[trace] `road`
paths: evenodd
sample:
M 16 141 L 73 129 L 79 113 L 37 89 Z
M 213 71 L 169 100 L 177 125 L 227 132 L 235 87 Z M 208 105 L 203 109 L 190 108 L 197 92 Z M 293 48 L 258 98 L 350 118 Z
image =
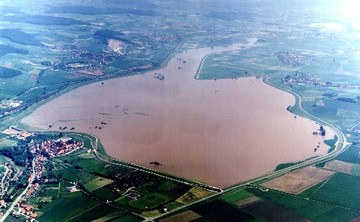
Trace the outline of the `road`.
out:
M 7 178 L 8 176 L 9 178 L 8 174 L 10 173 L 10 169 L 5 165 L 0 165 L 5 168 L 5 171 L 3 176 L 1 180 L 1 192 L 0 194 L 1 198 L 3 197 L 6 192 L 5 189 L 5 181 Z
M 31 187 L 34 180 L 33 178 L 29 181 L 28 185 L 21 194 L 17 196 L 17 197 L 11 205 L 6 210 L 6 211 L 0 219 L 0 222 L 2 222 L 7 218 L 14 208 L 27 192 Z M 32 172 L 34 176 L 35 174 L 35 161 L 33 158 L 32 165 Z
M 317 117 L 311 114 L 304 109 L 302 105 L 302 100 L 300 96 L 296 93 L 290 90 L 286 90 L 278 87 L 269 82 L 269 77 L 263 79 L 265 83 L 271 86 L 290 93 L 296 97 L 298 101 L 298 105 L 302 112 L 315 121 L 322 125 L 331 127 L 338 139 L 335 145 L 335 149 L 329 153 L 325 154 L 326 155 L 316 157 L 280 170 L 270 172 L 262 176 L 237 184 L 226 189 L 220 192 L 207 197 L 189 204 L 170 211 L 158 216 L 146 219 L 145 221 L 153 221 L 188 210 L 197 205 L 214 200 L 224 195 L 228 194 L 244 189 L 248 186 L 252 186 L 264 181 L 273 179 L 286 174 L 292 171 L 323 162 L 333 159 L 336 156 L 347 149 L 351 144 L 347 142 L 346 137 L 342 131 L 332 124 Z

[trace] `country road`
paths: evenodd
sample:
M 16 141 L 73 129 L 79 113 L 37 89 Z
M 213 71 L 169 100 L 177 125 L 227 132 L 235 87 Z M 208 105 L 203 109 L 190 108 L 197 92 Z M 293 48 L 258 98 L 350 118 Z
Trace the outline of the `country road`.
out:
M 0 222 L 6 221 L 5 220 L 10 214 L 13 210 L 14 208 L 19 202 L 31 187 L 33 183 L 34 179 L 35 178 L 31 178 L 28 182 L 28 185 L 18 197 L 17 195 L 17 197 L 10 206 L 11 207 L 8 207 L 3 215 L 0 219 Z M 35 174 L 35 162 L 33 158 L 32 165 L 32 172 L 34 176 Z

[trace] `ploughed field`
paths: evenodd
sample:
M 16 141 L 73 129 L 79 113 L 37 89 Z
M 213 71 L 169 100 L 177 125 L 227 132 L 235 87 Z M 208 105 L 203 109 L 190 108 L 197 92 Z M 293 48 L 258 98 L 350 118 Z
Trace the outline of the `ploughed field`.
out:
M 293 96 L 268 85 L 261 80 L 253 77 L 225 80 L 198 80 L 194 78 L 206 55 L 227 50 L 240 50 L 241 46 L 237 45 L 225 48 L 212 48 L 194 49 L 178 53 L 170 61 L 165 68 L 140 75 L 114 79 L 87 85 L 65 94 L 43 105 L 21 121 L 34 128 L 54 130 L 71 130 L 94 134 L 99 137 L 108 154 L 122 160 L 152 168 L 178 176 L 194 179 L 219 187 L 226 187 L 264 174 L 275 169 L 278 164 L 299 161 L 318 155 L 325 154 L 329 148 L 322 141 L 334 137 L 333 132 L 328 128 L 326 137 L 312 134 L 320 128 L 315 122 L 299 117 L 295 118 L 286 108 L 296 102 Z M 255 40 L 243 46 L 247 48 L 255 46 Z M 313 149 L 319 146 L 315 153 Z

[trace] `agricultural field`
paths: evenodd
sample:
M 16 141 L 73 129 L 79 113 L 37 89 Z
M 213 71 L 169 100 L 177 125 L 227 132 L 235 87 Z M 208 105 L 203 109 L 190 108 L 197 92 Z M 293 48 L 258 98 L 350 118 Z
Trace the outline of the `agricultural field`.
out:
M 282 208 L 284 208 L 294 212 L 299 216 L 307 219 L 313 221 L 331 221 L 334 217 L 339 221 L 348 221 L 360 215 L 359 213 L 350 209 L 345 209 L 341 206 L 339 206 L 320 201 L 315 201 L 311 199 L 271 190 L 264 192 L 258 189 L 248 189 L 248 191 L 261 198 L 271 202 Z
M 194 221 L 199 218 L 201 218 L 202 217 L 198 214 L 192 211 L 187 211 L 180 213 L 173 216 L 172 216 L 162 219 L 158 220 L 161 222 L 165 222 L 180 221 Z
M 195 212 L 211 220 L 220 221 L 261 221 L 261 220 L 253 215 L 233 205 L 223 201 L 219 200 L 216 200 L 199 206 L 193 209 Z
M 185 205 L 208 196 L 212 194 L 213 193 L 207 190 L 196 187 L 195 187 L 193 188 L 192 188 L 186 193 L 184 195 L 177 199 L 177 203 L 178 202 Z
M 105 219 L 117 219 L 119 220 L 124 217 L 129 217 L 133 219 L 132 221 L 142 221 L 138 218 L 129 214 L 125 211 L 121 211 L 110 207 L 108 205 L 99 203 L 87 196 L 80 193 L 72 196 L 64 197 L 60 197 L 53 201 L 48 204 L 44 205 L 40 210 L 44 212 L 39 218 L 39 220 L 44 221 L 62 221 L 66 220 L 79 221 L 88 221 L 96 219 L 104 220 Z
M 281 72 L 288 68 L 281 67 L 280 63 L 276 57 L 268 56 L 266 55 L 273 52 L 268 52 L 269 48 L 259 48 L 255 47 L 255 48 L 245 50 L 241 53 L 237 52 L 227 52 L 219 54 L 210 55 L 205 58 L 203 66 L 199 74 L 199 79 L 216 79 L 239 78 L 248 76 L 267 75 L 272 73 Z
M 240 209 L 242 209 L 250 213 L 255 216 L 264 220 L 265 221 L 277 221 L 281 222 L 292 221 L 305 222 L 310 221 L 303 217 L 302 217 L 290 210 L 285 209 L 269 201 L 265 200 L 261 200 L 252 204 L 249 204 Z
M 134 200 L 131 200 L 129 203 L 130 206 L 140 210 L 143 210 L 152 209 L 164 204 L 165 203 L 169 201 L 168 197 L 165 195 L 160 194 L 156 193 L 152 193 Z
M 268 188 L 288 193 L 294 194 L 298 194 L 311 187 L 331 177 L 334 172 L 314 167 L 311 166 L 291 172 L 282 176 L 266 182 L 260 185 Z
M 269 190 L 265 192 L 258 189 L 248 189 L 249 192 L 266 201 L 264 203 L 259 201 L 246 205 L 242 208 L 256 216 L 261 217 L 257 212 L 263 212 L 274 207 L 273 209 L 278 208 L 279 214 L 284 210 L 284 208 L 294 212 L 299 216 L 314 221 L 323 221 L 332 220 L 332 217 L 336 217 L 340 221 L 347 221 L 359 216 L 357 201 L 359 191 L 357 189 L 359 181 L 358 177 L 338 172 L 327 180 L 309 188 L 298 195 L 293 195 L 286 192 L 281 192 L 273 190 Z M 263 204 L 271 204 L 267 207 L 259 207 Z M 353 187 L 350 189 L 344 188 L 346 187 Z
M 359 190 L 360 179 L 356 176 L 354 176 L 342 173 L 337 173 L 316 192 L 312 194 L 311 198 L 317 200 L 322 201 L 336 205 L 342 207 L 347 207 L 351 209 L 358 210 L 359 208 L 358 203 L 359 199 L 359 195 L 360 189 Z M 351 187 L 351 189 L 347 189 L 344 187 Z
M 234 203 L 239 201 L 253 196 L 253 194 L 248 192 L 245 190 L 239 190 L 241 191 L 234 192 L 226 195 L 221 198 L 223 200 L 230 203 Z
M 360 176 L 360 164 L 352 164 L 352 167 L 351 174 L 356 176 Z
M 326 163 L 324 168 L 327 169 L 338 172 L 341 172 L 351 174 L 353 169 L 353 164 L 337 160 L 334 160 Z
M 6 136 L 2 136 L 0 140 L 0 149 L 6 147 L 10 147 L 15 146 L 17 145 L 17 141 L 13 139 L 9 138 Z
M 235 205 L 239 207 L 247 205 L 258 202 L 260 199 L 261 201 L 261 199 L 255 196 L 251 196 L 240 200 L 236 202 L 235 201 Z

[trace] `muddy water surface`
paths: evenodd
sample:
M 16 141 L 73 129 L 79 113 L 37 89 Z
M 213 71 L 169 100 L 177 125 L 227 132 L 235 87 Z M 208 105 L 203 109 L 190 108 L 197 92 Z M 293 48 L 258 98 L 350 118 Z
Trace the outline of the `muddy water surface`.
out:
M 48 129 L 48 125 L 53 125 L 52 129 L 75 127 L 77 131 L 95 134 L 100 138 L 108 154 L 122 160 L 142 165 L 175 175 L 194 179 L 220 187 L 224 187 L 262 175 L 274 169 L 278 164 L 303 160 L 312 156 L 326 153 L 328 148 L 323 142 L 324 137 L 312 135 L 319 127 L 316 123 L 293 115 L 286 110 L 287 106 L 294 104 L 295 100 L 293 96 L 265 84 L 262 80 L 252 77 L 233 80 L 195 80 L 194 77 L 203 57 L 210 53 L 231 50 L 227 48 L 216 48 L 214 49 L 196 49 L 176 55 L 165 68 L 141 75 L 109 80 L 104 82 L 87 85 L 65 94 L 39 107 L 35 112 L 23 119 L 23 123 L 35 128 Z M 164 80 L 158 80 L 156 73 L 164 74 Z M 152 161 L 160 162 L 162 166 L 151 166 Z M 334 134 L 328 129 L 327 138 L 332 138 Z M 320 142 L 320 149 L 315 153 L 314 149 Z

